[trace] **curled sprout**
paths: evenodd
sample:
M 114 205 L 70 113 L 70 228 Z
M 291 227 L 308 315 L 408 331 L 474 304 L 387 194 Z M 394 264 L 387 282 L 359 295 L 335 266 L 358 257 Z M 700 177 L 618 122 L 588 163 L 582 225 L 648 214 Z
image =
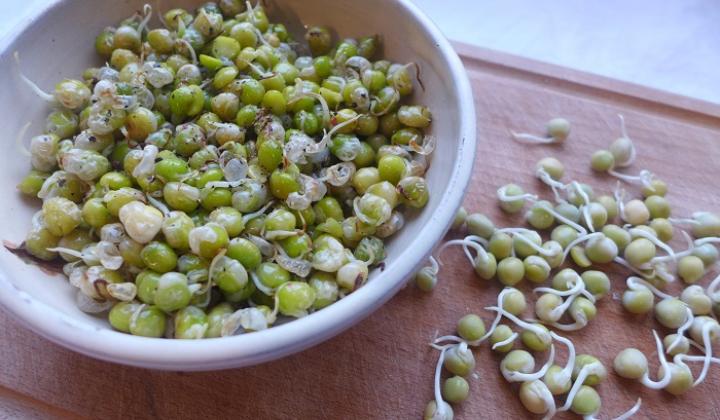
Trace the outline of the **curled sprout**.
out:
M 537 202 L 540 208 L 549 213 L 556 219 L 565 224 L 576 230 L 581 236 L 587 234 L 587 230 L 583 227 L 562 215 L 549 205 L 545 202 Z
M 656 344 L 658 357 L 664 373 L 663 377 L 658 381 L 651 380 L 647 369 L 641 379 L 640 382 L 645 386 L 652 389 L 664 389 L 670 382 L 672 377 L 672 373 L 664 354 L 663 344 L 655 330 L 652 330 Z
M 573 189 L 575 193 L 579 195 L 583 203 L 581 210 L 586 224 L 591 232 L 596 232 L 593 224 L 592 218 L 589 211 L 590 200 L 587 194 L 582 187 L 577 181 L 573 181 L 570 185 Z
M 542 341 L 548 343 L 552 342 L 552 337 L 547 329 L 540 326 L 520 319 L 511 313 L 505 310 L 504 308 L 496 306 L 491 306 L 489 307 L 485 307 L 486 310 L 494 311 L 513 322 L 521 328 L 528 330 L 532 332 Z
M 636 414 L 640 409 L 642 405 L 642 400 L 643 399 L 639 398 L 638 399 L 634 405 L 628 410 L 624 413 L 614 418 L 613 420 L 626 420 L 630 418 Z
M 292 273 L 301 277 L 306 277 L 309 275 L 312 268 L 311 263 L 303 258 L 293 258 L 289 257 L 280 245 L 275 245 L 276 251 L 275 260 L 278 265 L 284 269 Z
M 320 178 L 317 179 L 320 181 L 325 181 L 331 185 L 338 187 L 346 185 L 352 178 L 356 171 L 355 163 L 351 162 L 342 162 L 331 166 L 323 170 Z
M 536 173 L 536 177 L 538 178 L 552 189 L 556 202 L 562 203 L 567 201 L 560 195 L 559 190 L 564 190 L 568 187 L 566 185 L 552 178 L 552 176 L 542 167 L 538 167 Z
M 569 383 L 572 378 L 572 372 L 574 367 L 575 361 L 576 353 L 574 345 L 571 340 L 561 336 L 550 330 L 550 334 L 553 339 L 558 341 L 564 344 L 568 349 L 568 356 L 566 364 L 562 369 L 557 375 L 558 377 L 556 378 L 558 383 Z
M 554 362 L 555 354 L 555 348 L 553 344 L 551 344 L 548 359 L 544 365 L 537 371 L 533 373 L 526 373 L 510 370 L 501 364 L 501 372 L 504 378 L 509 382 L 525 382 L 537 380 L 543 377 Z
M 316 100 L 320 103 L 322 110 L 323 119 L 322 120 L 323 126 L 326 126 L 331 120 L 329 107 L 325 98 L 321 95 L 317 93 L 309 91 L 300 91 L 288 101 L 287 105 L 291 105 L 295 103 L 301 99 L 307 97 L 312 98 Z M 298 85 L 298 81 L 302 79 L 296 79 L 296 86 Z
M 247 239 L 252 242 L 256 246 L 257 246 L 261 253 L 264 257 L 270 257 L 274 256 L 274 246 L 269 242 L 263 238 L 258 236 L 252 235 L 247 235 Z
M 329 131 L 324 131 L 324 134 L 320 142 L 308 145 L 305 150 L 305 153 L 309 155 L 318 154 L 326 149 L 328 143 L 332 138 L 332 136 L 344 127 L 354 123 L 363 115 L 359 114 L 354 117 L 347 120 L 336 125 Z
M 169 216 L 171 212 L 170 210 L 164 203 L 148 194 L 146 194 L 146 197 L 148 201 L 148 203 L 157 209 L 161 211 L 164 216 L 167 217 Z
M 486 263 L 489 261 L 489 256 L 482 243 L 478 243 L 478 241 L 470 238 L 478 238 L 476 237 L 469 236 L 465 238 L 447 241 L 437 250 L 438 258 L 446 248 L 455 245 L 462 245 L 468 260 L 473 267 L 477 266 L 479 262 Z M 477 256 L 473 257 L 469 248 L 475 249 Z
M 526 233 L 532 233 L 533 231 L 523 228 L 504 228 L 496 230 L 498 231 L 496 232 L 507 233 L 511 235 L 532 248 L 541 255 L 548 257 L 553 257 L 557 256 L 555 250 L 545 248 L 539 245 L 523 234 Z
M 275 289 L 272 288 L 267 286 L 262 283 L 257 275 L 254 271 L 254 270 L 249 272 L 251 278 L 257 289 L 267 296 L 273 296 L 275 293 Z
M 720 288 L 720 274 L 713 279 L 706 289 L 706 294 L 710 297 L 713 302 L 720 302 L 720 294 L 717 289 Z
M 581 368 L 567 396 L 565 404 L 557 411 L 565 411 L 569 410 L 576 395 L 588 376 L 595 374 L 596 375 L 601 375 L 605 374 L 605 368 L 598 362 L 594 362 L 585 365 Z
M 422 144 L 418 144 L 413 138 L 407 146 L 400 146 L 404 149 L 410 152 L 414 152 L 422 156 L 427 156 L 431 154 L 435 149 L 437 143 L 437 139 L 433 136 L 424 136 Z
M 661 256 L 657 256 L 650 260 L 649 265 L 654 267 L 656 264 L 670 261 L 674 261 L 685 256 L 692 255 L 692 253 L 697 247 L 702 245 L 702 243 L 699 245 L 694 242 L 690 236 L 686 231 L 682 230 L 681 233 L 687 244 L 687 249 L 679 252 L 673 250 L 671 254 L 668 251 L 668 255 Z
M 650 280 L 656 278 L 656 272 L 655 268 L 648 270 L 641 270 L 635 267 L 628 262 L 624 258 L 617 256 L 612 260 L 616 263 L 619 264 L 645 279 Z
M 633 236 L 641 237 L 647 239 L 659 248 L 666 252 L 673 261 L 677 261 L 677 257 L 675 252 L 672 248 L 652 234 L 642 229 L 635 228 L 631 228 L 627 231 Z M 645 266 L 640 268 L 646 268 Z
M 190 43 L 186 39 L 182 38 L 178 38 L 176 42 L 177 42 L 184 46 L 190 56 L 192 64 L 196 66 L 198 65 L 198 61 L 197 56 L 194 49 Z M 184 27 L 184 22 L 181 20 L 179 20 L 178 25 Z
M 637 290 L 643 286 L 649 289 L 653 294 L 662 299 L 674 299 L 675 297 L 671 295 L 665 293 L 661 291 L 656 287 L 649 282 L 638 277 L 632 276 L 626 280 L 626 284 L 629 289 L 633 290 Z
M 149 144 L 143 148 L 142 157 L 140 161 L 134 169 L 133 168 L 132 175 L 133 177 L 138 178 L 150 175 L 154 173 L 155 164 L 155 160 L 159 152 L 159 150 L 155 145 Z
M 147 25 L 150 20 L 152 16 L 152 6 L 149 4 L 144 4 L 143 9 L 143 18 L 139 25 L 138 24 L 137 32 L 142 36 L 143 31 L 147 29 Z
M 654 191 L 654 187 L 652 186 L 652 182 L 655 178 L 653 173 L 647 170 L 641 170 L 637 176 L 630 175 L 621 173 L 612 168 L 607 171 L 608 174 L 613 176 L 628 183 L 637 183 L 653 191 Z
M 435 417 L 441 419 L 452 418 L 452 412 L 448 413 L 447 411 L 451 409 L 448 403 L 445 402 L 442 398 L 441 388 L 440 384 L 442 368 L 445 358 L 445 354 L 448 348 L 443 348 L 440 353 L 436 366 L 434 380 L 434 396 L 436 404 L 436 408 L 437 412 Z
M 501 347 L 512 343 L 515 342 L 519 335 L 517 332 L 513 332 L 507 339 L 496 342 L 492 347 L 492 350 L 496 350 L 496 349 Z
M 19 76 L 24 83 L 39 97 L 45 101 L 51 103 L 55 103 L 56 101 L 54 95 L 48 93 L 43 90 L 36 84 L 21 72 L 21 67 L 19 54 L 16 50 L 13 54 L 14 60 L 16 64 Z
M 225 316 L 222 321 L 221 334 L 224 337 L 234 335 L 241 327 L 245 330 L 256 331 L 267 329 L 271 323 L 263 312 L 259 309 L 255 307 L 247 307 L 249 308 L 244 308 Z
M 501 202 L 508 203 L 522 201 L 530 201 L 532 202 L 537 201 L 538 197 L 536 195 L 528 193 L 524 193 L 519 195 L 507 195 L 507 189 L 510 185 L 506 185 L 501 187 L 497 191 L 497 197 Z
M 712 360 L 712 342 L 720 333 L 720 326 L 716 320 L 712 318 L 699 317 L 695 319 L 691 328 L 696 330 L 698 325 L 700 328 L 699 335 L 701 336 L 703 343 L 704 360 L 702 369 L 700 374 L 693 384 L 693 386 L 697 386 L 705 380 Z M 691 334 L 695 338 L 697 333 L 693 335 L 693 331 L 691 329 Z
M 573 248 L 581 243 L 591 240 L 596 240 L 605 236 L 602 232 L 592 232 L 594 233 L 587 234 L 583 236 L 582 235 L 577 238 L 569 243 L 564 250 L 562 258 L 560 264 L 562 264 L 567 258 Z
M 689 306 L 685 307 L 686 312 L 686 316 L 685 321 L 678 329 L 675 338 L 672 343 L 668 346 L 666 351 L 669 353 L 678 345 L 681 344 L 684 338 L 684 334 L 691 326 L 694 320 L 694 316 L 692 310 Z
M 32 155 L 31 153 L 25 145 L 24 138 L 28 130 L 32 123 L 28 122 L 23 125 L 17 135 L 15 140 L 15 144 L 17 148 L 21 154 L 27 157 L 31 157 Z

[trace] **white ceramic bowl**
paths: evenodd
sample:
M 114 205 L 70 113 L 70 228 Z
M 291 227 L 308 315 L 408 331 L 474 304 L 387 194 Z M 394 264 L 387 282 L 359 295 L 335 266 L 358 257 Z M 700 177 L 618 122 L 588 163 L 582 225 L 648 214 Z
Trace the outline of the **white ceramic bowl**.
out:
M 470 85 L 460 60 L 448 42 L 431 21 L 409 1 L 367 0 L 270 0 L 267 7 L 271 20 L 296 23 L 288 26 L 301 30 L 299 23 L 327 25 L 337 30 L 340 36 L 360 36 L 378 33 L 382 36 L 385 56 L 397 62 L 415 61 L 421 65 L 425 91 L 417 90 L 414 101 L 428 105 L 433 113 L 432 133 L 439 141 L 427 176 L 431 192 L 430 203 L 389 243 L 387 264 L 383 273 L 375 271 L 364 287 L 329 307 L 304 318 L 263 331 L 226 338 L 205 340 L 171 340 L 136 337 L 111 330 L 105 320 L 82 313 L 75 306 L 73 289 L 63 277 L 45 275 L 36 267 L 27 265 L 3 248 L 0 252 L 0 304 L 30 329 L 63 346 L 96 358 L 130 365 L 167 370 L 207 370 L 246 366 L 278 358 L 305 349 L 337 334 L 361 320 L 393 296 L 403 285 L 446 232 L 462 199 L 470 178 L 475 150 L 475 117 Z M 0 195 L 4 204 L 0 207 L 0 238 L 20 243 L 29 229 L 31 216 L 38 208 L 39 202 L 22 198 L 14 188 L 29 168 L 29 160 L 18 152 L 11 140 L 27 121 L 33 122 L 27 137 L 41 132 L 48 108 L 21 83 L 11 57 L 13 51 L 20 51 L 24 73 L 47 90 L 64 77 L 77 77 L 85 67 L 100 64 L 93 47 L 94 36 L 105 26 L 113 25 L 142 7 L 143 0 L 110 1 L 84 0 L 54 0 L 43 6 L 22 27 L 0 42 L 0 74 L 4 75 L 0 95 L 0 119 L 4 133 L 4 152 L 0 158 Z M 163 0 L 163 7 L 196 7 L 201 1 Z

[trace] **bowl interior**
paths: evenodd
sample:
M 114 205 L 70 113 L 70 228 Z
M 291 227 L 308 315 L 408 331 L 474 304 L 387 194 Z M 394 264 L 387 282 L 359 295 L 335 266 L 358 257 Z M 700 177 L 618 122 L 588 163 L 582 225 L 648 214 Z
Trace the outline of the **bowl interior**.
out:
M 428 31 L 427 22 L 413 13 L 414 9 L 404 2 L 338 0 L 331 2 L 316 0 L 269 0 L 267 6 L 271 20 L 285 23 L 300 41 L 304 25 L 320 24 L 332 27 L 340 38 L 381 34 L 384 57 L 400 63 L 416 62 L 421 66 L 425 92 L 417 86 L 412 102 L 428 105 L 434 114 L 431 135 L 437 136 L 438 142 L 427 176 L 431 193 L 431 200 L 423 211 L 410 215 L 405 228 L 390 241 L 385 272 L 374 271 L 368 284 L 340 302 L 301 320 L 266 331 L 219 340 L 202 341 L 207 353 L 186 356 L 198 366 L 185 364 L 184 369 L 236 366 L 265 360 L 306 347 L 348 327 L 392 296 L 440 238 L 451 220 L 468 181 L 474 149 L 474 113 L 465 74 L 457 74 L 459 62 L 447 43 L 437 32 Z M 94 0 L 77 0 L 56 2 L 28 24 L 23 32 L 1 46 L 0 72 L 6 77 L 0 93 L 0 120 L 5 130 L 4 144 L 6 152 L 0 158 L 0 174 L 5 181 L 0 186 L 4 204 L 0 206 L 1 238 L 19 244 L 30 228 L 30 220 L 41 204 L 38 200 L 24 199 L 14 188 L 31 166 L 14 141 L 24 123 L 33 123 L 22 140 L 26 145 L 32 135 L 41 134 L 50 108 L 21 82 L 11 53 L 19 51 L 23 73 L 48 92 L 63 77 L 77 78 L 86 67 L 102 65 L 93 48 L 94 37 L 101 30 L 142 8 L 143 0 L 104 2 L 100 8 Z M 115 361 L 154 367 L 174 368 L 172 361 L 148 358 L 141 351 L 148 346 L 159 346 L 164 349 L 194 346 L 199 350 L 198 343 L 139 338 L 111 331 L 104 318 L 88 315 L 78 310 L 74 301 L 74 288 L 61 276 L 49 276 L 36 267 L 27 265 L 3 248 L 0 252 L 0 278 L 7 289 L 21 292 L 11 296 L 3 292 L 0 300 L 31 327 L 52 339 L 87 354 Z M 171 1 L 165 0 L 152 6 L 193 8 L 202 3 L 188 0 Z M 47 318 L 63 320 L 64 329 L 50 326 Z M 71 339 L 65 335 L 74 329 L 83 337 Z M 152 18 L 151 27 L 160 27 L 158 19 Z M 298 335 L 288 334 L 293 327 Z

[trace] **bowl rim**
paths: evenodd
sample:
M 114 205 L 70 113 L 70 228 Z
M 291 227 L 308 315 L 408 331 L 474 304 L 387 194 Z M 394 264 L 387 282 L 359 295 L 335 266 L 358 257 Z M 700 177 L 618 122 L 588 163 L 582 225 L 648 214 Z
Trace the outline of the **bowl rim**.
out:
M 330 306 L 303 318 L 262 331 L 217 339 L 193 340 L 173 340 L 138 337 L 82 322 L 18 289 L 0 266 L 0 305 L 24 326 L 55 343 L 94 358 L 127 365 L 164 370 L 212 370 L 253 365 L 272 360 L 306 349 L 330 338 L 345 330 L 371 314 L 400 290 L 411 273 L 422 263 L 424 259 L 401 258 L 410 254 L 425 257 L 431 253 L 437 242 L 423 241 L 401 252 L 398 259 L 383 271 L 383 282 L 369 282 L 357 291 Z M 409 17 L 436 41 L 437 50 L 447 64 L 453 80 L 453 88 L 460 104 L 458 157 L 454 163 L 447 187 L 429 222 L 422 228 L 423 236 L 441 239 L 449 227 L 470 183 L 476 147 L 476 128 L 474 104 L 470 82 L 460 59 L 450 43 L 432 21 L 409 0 L 396 0 L 399 5 Z M 0 41 L 0 55 L 7 55 L 22 33 L 62 4 L 64 0 L 52 0 L 35 8 L 4 37 Z

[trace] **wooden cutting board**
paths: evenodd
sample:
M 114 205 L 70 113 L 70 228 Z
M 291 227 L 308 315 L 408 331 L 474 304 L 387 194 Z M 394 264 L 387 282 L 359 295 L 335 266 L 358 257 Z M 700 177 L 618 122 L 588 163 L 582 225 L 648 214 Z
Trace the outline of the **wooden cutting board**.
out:
M 458 249 L 446 253 L 438 287 L 432 294 L 425 294 L 410 285 L 376 313 L 346 333 L 300 354 L 252 368 L 206 373 L 166 373 L 126 367 L 98 361 L 61 348 L 28 331 L 2 312 L 0 321 L 0 417 L 195 418 L 359 419 L 374 418 L 418 418 L 433 395 L 433 373 L 438 354 L 427 345 L 436 333 L 452 333 L 457 318 L 472 311 L 489 320 L 493 317 L 481 308 L 494 303 L 501 286 L 496 282 L 479 282 Z M 478 122 L 478 149 L 473 180 L 464 206 L 469 210 L 483 212 L 494 218 L 498 226 L 519 226 L 523 221 L 506 217 L 496 208 L 495 188 L 511 181 L 548 198 L 550 193 L 533 178 L 535 162 L 545 156 L 556 156 L 566 164 L 566 178 L 592 183 L 599 192 L 610 193 L 614 181 L 589 171 L 589 155 L 619 136 L 618 112 L 625 116 L 630 135 L 636 142 L 639 156 L 633 172 L 648 168 L 670 184 L 669 198 L 676 217 L 687 216 L 696 210 L 720 211 L 720 106 L 525 59 L 458 44 L 473 86 Z M 681 398 L 647 389 L 611 374 L 598 388 L 603 400 L 601 419 L 615 416 L 629 408 L 640 395 L 644 404 L 637 418 L 720 418 L 720 400 L 716 398 L 720 377 L 720 368 L 714 366 L 706 382 Z M 658 364 L 650 329 L 659 327 L 650 316 L 633 317 L 624 313 L 616 297 L 609 296 L 598 303 L 598 317 L 583 331 L 567 335 L 574 340 L 578 352 L 596 354 L 609 369 L 616 352 L 630 346 L 642 349 L 650 360 L 652 373 Z M 467 402 L 455 408 L 456 418 L 531 418 L 518 402 L 517 385 L 509 385 L 499 376 L 499 357 L 484 346 L 476 350 L 477 377 L 470 379 L 471 394 Z M 541 133 L 546 121 L 559 115 L 572 121 L 572 134 L 563 146 L 528 146 L 510 140 L 509 129 Z M 602 267 L 612 274 L 613 292 L 621 294 L 627 274 L 612 267 Z M 564 349 L 559 352 L 560 361 L 565 361 Z M 629 186 L 630 193 L 637 194 L 637 188 Z M 544 362 L 544 355 L 539 356 L 538 366 Z M 558 418 L 574 418 L 566 413 Z

